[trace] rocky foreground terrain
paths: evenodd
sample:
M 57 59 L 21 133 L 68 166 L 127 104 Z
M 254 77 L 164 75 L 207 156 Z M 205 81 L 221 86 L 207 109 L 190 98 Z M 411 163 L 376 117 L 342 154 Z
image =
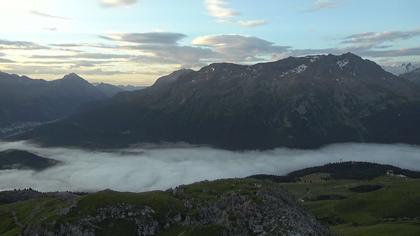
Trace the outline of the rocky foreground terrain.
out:
M 141 193 L 128 193 L 116 192 L 108 190 L 90 194 L 60 193 L 39 193 L 32 190 L 4 192 L 0 193 L 0 235 L 7 235 L 114 235 L 315 235 L 330 235 L 329 229 L 321 224 L 290 195 L 279 185 L 269 181 L 261 181 L 253 179 L 231 179 L 208 182 L 203 182 L 179 187 L 165 191 L 161 191 Z

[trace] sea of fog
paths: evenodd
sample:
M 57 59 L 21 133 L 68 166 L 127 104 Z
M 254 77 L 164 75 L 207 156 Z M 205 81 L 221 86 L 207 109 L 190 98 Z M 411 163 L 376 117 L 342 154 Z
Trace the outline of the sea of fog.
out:
M 41 156 L 61 161 L 60 165 L 39 172 L 30 170 L 6 170 L 0 171 L 0 190 L 31 188 L 41 191 L 94 191 L 106 189 L 111 189 L 119 191 L 132 191 L 136 192 L 154 190 L 164 190 L 182 184 L 187 184 L 199 181 L 223 178 L 244 177 L 256 174 L 270 174 L 283 175 L 298 169 L 340 161 L 366 161 L 393 165 L 414 170 L 420 170 L 420 146 L 414 146 L 399 144 L 388 145 L 372 144 L 335 144 L 316 150 L 298 150 L 283 148 L 265 151 L 230 151 L 205 147 L 182 145 L 140 146 L 134 148 L 108 151 L 92 151 L 80 149 L 58 148 L 43 148 L 26 142 L 0 143 L 0 151 L 8 149 L 17 149 L 26 150 Z

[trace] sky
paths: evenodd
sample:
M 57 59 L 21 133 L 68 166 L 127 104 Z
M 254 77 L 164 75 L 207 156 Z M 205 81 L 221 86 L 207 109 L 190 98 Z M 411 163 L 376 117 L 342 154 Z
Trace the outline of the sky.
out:
M 277 60 L 291 56 L 301 56 L 326 53 L 339 54 L 349 51 L 376 62 L 382 65 L 391 67 L 410 62 L 416 64 L 420 64 L 420 1 L 416 0 L 216 0 L 15 0 L 0 0 L 0 71 L 29 76 L 33 78 L 50 80 L 60 78 L 69 73 L 75 72 L 92 82 L 104 82 L 116 84 L 150 85 L 160 76 L 168 74 L 177 69 L 186 68 L 197 69 L 214 62 L 228 62 L 248 64 Z

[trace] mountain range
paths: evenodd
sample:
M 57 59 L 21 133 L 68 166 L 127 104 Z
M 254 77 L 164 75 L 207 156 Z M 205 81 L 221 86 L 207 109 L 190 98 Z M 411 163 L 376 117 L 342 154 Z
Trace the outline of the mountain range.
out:
M 65 76 L 61 79 L 51 81 L 32 79 L 26 76 L 21 76 L 0 72 L 0 137 L 11 133 L 23 131 L 29 128 L 48 122 L 67 117 L 96 102 L 101 101 L 113 96 L 118 93 L 129 90 L 133 90 L 134 87 L 120 87 L 108 84 L 103 84 L 93 85 L 76 74 L 72 73 Z
M 296 148 L 316 148 L 330 143 L 345 142 L 370 142 L 389 143 L 400 142 L 414 144 L 420 144 L 420 88 L 410 81 L 387 72 L 375 63 L 350 53 L 340 55 L 324 55 L 301 57 L 291 57 L 278 61 L 253 65 L 241 65 L 226 63 L 211 64 L 197 71 L 181 70 L 161 78 L 151 87 L 138 91 L 121 93 L 108 100 L 103 104 L 63 120 L 42 126 L 15 138 L 29 139 L 45 145 L 97 147 L 119 147 L 142 142 L 186 142 L 194 144 L 205 144 L 228 149 L 268 149 L 282 146 Z

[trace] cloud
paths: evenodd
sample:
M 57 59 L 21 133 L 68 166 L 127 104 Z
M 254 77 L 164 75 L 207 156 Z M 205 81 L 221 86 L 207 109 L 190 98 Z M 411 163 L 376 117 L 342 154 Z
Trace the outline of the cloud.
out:
M 59 16 L 53 15 L 38 11 L 33 10 L 29 12 L 31 13 L 31 14 L 42 17 L 55 19 L 64 20 L 71 20 L 71 18 Z
M 279 54 L 287 53 L 287 51 L 291 48 L 287 46 L 278 46 L 273 43 L 256 37 L 240 35 L 211 35 L 199 37 L 193 40 L 193 45 L 198 46 L 210 48 L 222 56 L 223 57 L 219 59 L 226 60 L 236 62 L 253 62 L 260 61 L 269 60 L 275 57 L 279 57 Z
M 420 36 L 420 28 L 415 30 L 405 31 L 398 31 L 376 32 L 366 32 L 357 34 L 353 34 L 342 39 L 341 44 L 347 44 L 370 47 L 377 46 L 383 43 L 388 42 L 394 42 L 400 40 L 404 40 Z
M 47 49 L 49 48 L 32 42 L 22 41 L 16 41 L 4 40 L 0 39 L 0 49 L 7 50 L 12 50 L 16 49 L 25 50 L 32 50 Z
M 237 152 L 205 147 L 184 145 L 140 146 L 135 148 L 109 151 L 91 151 L 79 149 L 51 148 L 42 148 L 24 142 L 0 143 L 0 150 L 11 149 L 23 149 L 45 157 L 60 160 L 64 164 L 39 172 L 27 170 L 10 170 L 0 171 L 0 190 L 20 188 L 32 188 L 43 191 L 96 191 L 106 189 L 137 192 L 155 190 L 162 190 L 182 184 L 188 184 L 198 181 L 225 178 L 244 177 L 256 174 L 271 174 L 284 175 L 292 171 L 308 167 L 341 161 L 368 161 L 399 166 L 399 167 L 420 170 L 419 163 L 420 159 L 419 155 L 420 147 L 405 145 L 349 144 L 332 145 L 318 150 L 295 150 L 282 148 L 266 151 L 251 151 Z
M 8 59 L 4 58 L 0 58 L 0 63 L 2 64 L 15 63 L 15 61 Z
M 135 4 L 139 1 L 137 0 L 99 0 L 101 5 L 105 7 L 115 7 L 131 5 Z
M 15 61 L 9 59 L 3 58 L 6 54 L 0 52 L 0 64 L 5 64 L 14 63 Z
M 33 55 L 29 56 L 30 58 L 45 59 L 95 59 L 116 59 L 121 58 L 119 59 L 124 59 L 132 57 L 132 55 L 124 54 L 119 54 L 99 53 L 75 53 L 77 54 L 67 55 Z
M 415 56 L 420 56 L 420 46 L 407 48 L 396 48 L 388 43 L 392 43 L 420 36 L 420 29 L 414 29 L 416 30 L 402 31 L 370 32 L 366 32 L 354 34 L 340 38 L 340 41 L 337 47 L 332 48 L 314 49 L 293 49 L 289 50 L 289 55 L 294 56 L 301 56 L 311 54 L 324 54 L 328 53 L 335 54 L 340 54 L 350 52 L 357 54 L 364 57 L 379 58 L 386 58 L 395 59 L 396 57 Z
M 254 27 L 263 25 L 267 23 L 265 20 L 241 20 L 237 21 L 232 19 L 236 16 L 240 15 L 240 13 L 236 11 L 229 7 L 229 2 L 226 0 L 204 0 L 204 2 L 209 13 L 212 16 L 219 22 L 228 22 L 237 24 L 244 27 Z
M 206 65 L 211 62 L 211 58 L 217 58 L 218 55 L 210 49 L 206 48 L 187 46 L 181 46 L 176 45 L 172 46 L 164 46 L 166 47 L 158 46 L 144 46 L 130 47 L 130 49 L 135 49 L 139 51 L 149 53 L 153 55 L 143 55 L 134 57 L 131 61 L 139 63 L 164 64 L 172 64 L 176 65 L 178 64 L 185 68 L 190 68 L 201 67 Z
M 229 8 L 229 3 L 225 0 L 204 0 L 205 4 L 208 11 L 210 15 L 216 18 L 217 20 L 222 21 L 226 20 L 235 16 L 239 14 L 235 11 Z
M 122 71 L 110 69 L 105 69 L 86 66 L 79 65 L 81 66 L 73 65 L 79 62 L 68 62 L 69 66 L 62 65 L 58 66 L 52 64 L 61 64 L 59 63 L 53 62 L 49 64 L 47 63 L 41 63 L 42 65 L 33 65 L 27 64 L 23 66 L 14 64 L 15 65 L 7 65 L 7 68 L 3 71 L 10 73 L 26 75 L 48 75 L 61 76 L 70 72 L 73 72 L 84 76 L 89 75 L 105 76 L 127 74 L 132 74 L 132 71 Z
M 59 29 L 55 27 L 44 27 L 43 30 L 50 31 L 56 31 Z
M 420 56 L 420 47 L 414 47 L 412 48 L 405 48 L 390 50 L 370 50 L 362 51 L 361 54 L 365 56 L 372 57 L 392 57 L 390 58 L 409 56 Z
M 113 34 L 100 36 L 101 38 L 109 40 L 129 42 L 133 43 L 144 44 L 152 44 L 169 45 L 173 45 L 178 43 L 178 41 L 186 37 L 186 35 L 180 33 L 164 32 L 148 32 L 146 33 L 135 33 L 117 34 Z
M 315 0 L 312 6 L 305 10 L 307 12 L 313 12 L 318 11 L 335 8 L 339 6 L 341 3 L 341 1 L 335 0 Z
M 254 27 L 264 25 L 268 23 L 264 20 L 240 20 L 242 21 L 238 21 L 238 22 L 241 26 L 248 27 Z
M 288 55 L 293 56 L 301 56 L 319 54 L 342 54 L 347 52 L 351 52 L 363 57 L 382 58 L 387 58 L 394 59 L 398 57 L 413 56 L 420 56 L 420 47 L 406 48 L 395 49 L 387 50 L 375 50 L 371 48 L 361 47 L 344 47 L 340 48 L 335 48 L 313 49 L 293 49 L 289 51 Z
M 187 35 L 176 32 L 150 32 L 107 34 L 98 36 L 108 41 L 104 43 L 81 43 L 68 41 L 63 43 L 56 43 L 45 46 L 33 42 L 0 40 L 0 50 L 9 50 L 8 55 L 12 60 L 15 55 L 25 58 L 16 62 L 0 56 L 0 62 L 5 71 L 22 74 L 47 74 L 52 75 L 63 74 L 70 70 L 88 71 L 92 76 L 96 72 L 100 75 L 106 75 L 123 73 L 128 74 L 135 73 L 139 76 L 149 72 L 145 70 L 154 70 L 156 78 L 163 72 L 167 73 L 180 68 L 191 68 L 196 69 L 215 62 L 227 62 L 247 64 L 277 60 L 290 56 L 303 56 L 317 54 L 339 54 L 350 52 L 369 58 L 377 58 L 377 62 L 382 62 L 386 59 L 397 61 L 399 57 L 420 57 L 420 47 L 403 48 L 393 45 L 400 41 L 420 36 L 420 29 L 406 31 L 368 32 L 354 34 L 338 38 L 335 47 L 325 48 L 296 48 L 286 45 L 279 45 L 273 42 L 257 37 L 237 34 L 205 35 L 194 39 L 190 42 L 186 41 Z M 31 51 L 23 52 L 19 50 L 37 50 L 43 49 L 35 53 Z M 152 75 L 147 76 L 152 82 Z
M 116 34 L 101 36 L 102 38 L 114 41 L 119 41 L 131 43 L 133 44 L 131 45 L 120 46 L 120 49 L 127 50 L 133 50 L 141 53 L 144 55 L 132 57 L 131 61 L 139 63 L 164 64 L 179 64 L 183 67 L 197 67 L 206 65 L 205 61 L 210 58 L 215 57 L 215 53 L 211 49 L 205 48 L 179 45 L 179 41 L 188 36 L 180 33 L 164 32 L 149 32 L 147 33 Z

